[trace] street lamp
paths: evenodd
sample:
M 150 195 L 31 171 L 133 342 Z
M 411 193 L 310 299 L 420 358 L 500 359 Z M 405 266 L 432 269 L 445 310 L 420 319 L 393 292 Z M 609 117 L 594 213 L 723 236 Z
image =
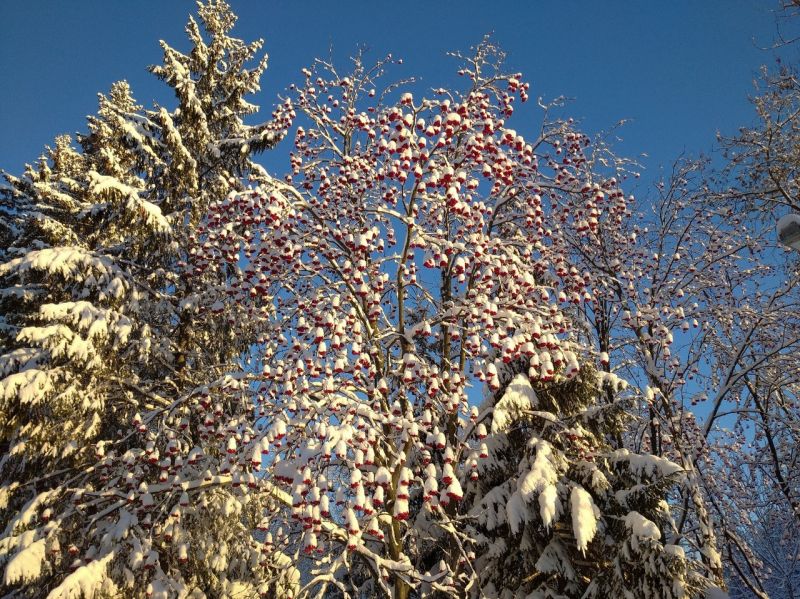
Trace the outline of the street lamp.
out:
M 793 249 L 800 251 L 800 214 L 787 214 L 779 219 L 777 223 L 777 231 L 780 242 Z

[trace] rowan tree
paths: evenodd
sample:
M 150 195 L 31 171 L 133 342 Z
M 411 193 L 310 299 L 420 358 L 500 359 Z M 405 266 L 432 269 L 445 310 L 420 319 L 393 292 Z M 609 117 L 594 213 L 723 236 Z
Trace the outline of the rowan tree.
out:
M 252 445 L 268 455 L 266 478 L 284 490 L 284 505 L 270 516 L 281 524 L 268 541 L 304 566 L 299 596 L 323 596 L 332 589 L 344 596 L 505 596 L 523 592 L 542 597 L 650 593 L 656 596 L 694 596 L 710 584 L 678 546 L 663 544 L 661 529 L 671 524 L 666 496 L 682 468 L 668 461 L 615 448 L 606 439 L 622 426 L 622 404 L 601 405 L 604 384 L 622 385 L 613 375 L 593 370 L 598 356 L 576 335 L 573 305 L 594 299 L 582 274 L 569 267 L 566 235 L 595 230 L 601 214 L 624 220 L 627 203 L 616 178 L 589 169 L 585 149 L 590 141 L 567 121 L 546 121 L 539 136 L 529 141 L 507 126 L 516 100 L 528 99 L 528 85 L 499 69 L 502 54 L 487 40 L 463 60 L 464 91 L 436 89 L 431 100 L 396 91 L 376 93 L 386 61 L 369 70 L 358 57 L 352 72 L 341 76 L 331 64 L 319 62 L 294 93 L 301 125 L 296 131 L 291 174 L 212 204 L 206 224 L 199 229 L 194 257 L 202 270 L 227 271 L 230 297 L 265 327 L 259 341 L 262 380 L 256 398 L 263 432 Z M 481 408 L 470 402 L 471 389 L 484 385 L 488 394 Z

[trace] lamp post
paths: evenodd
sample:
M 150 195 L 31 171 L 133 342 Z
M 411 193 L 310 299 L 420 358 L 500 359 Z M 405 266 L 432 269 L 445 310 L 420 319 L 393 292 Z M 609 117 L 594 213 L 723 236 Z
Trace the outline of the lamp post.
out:
M 800 214 L 787 214 L 779 219 L 776 226 L 779 240 L 785 245 L 795 250 L 800 251 Z

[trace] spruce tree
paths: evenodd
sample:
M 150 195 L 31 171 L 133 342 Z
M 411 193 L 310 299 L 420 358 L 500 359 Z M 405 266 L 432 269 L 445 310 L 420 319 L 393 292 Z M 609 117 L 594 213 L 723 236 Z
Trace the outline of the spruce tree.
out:
M 475 568 L 480 574 L 481 586 L 475 595 L 493 598 L 520 597 L 542 598 L 583 597 L 677 598 L 702 596 L 709 583 L 680 546 L 667 544 L 664 533 L 675 529 L 667 499 L 680 480 L 682 468 L 666 459 L 613 446 L 613 440 L 619 438 L 627 426 L 626 404 L 632 399 L 623 380 L 586 364 L 577 377 L 566 381 L 562 370 L 549 382 L 542 382 L 539 369 L 519 362 L 503 369 L 504 388 L 486 400 L 481 412 L 488 415 L 482 429 L 482 450 L 488 457 L 477 467 L 469 531 L 478 546 Z M 617 399 L 608 404 L 604 398 L 609 389 Z
M 137 104 L 126 81 L 113 84 L 75 146 L 64 136 L 20 177 L 9 176 L 0 201 L 2 350 L 0 357 L 0 520 L 5 528 L 0 539 L 0 561 L 6 565 L 0 587 L 19 596 L 90 596 L 100 588 L 107 594 L 174 596 L 201 589 L 218 597 L 264 578 L 251 570 L 252 544 L 246 541 L 261 519 L 258 506 L 236 499 L 238 481 L 230 481 L 227 453 L 217 451 L 220 441 L 248 436 L 253 414 L 240 389 L 247 383 L 225 376 L 236 368 L 250 337 L 247 319 L 238 318 L 236 304 L 222 304 L 219 288 L 227 273 L 195 273 L 190 254 L 195 227 L 211 201 L 223 198 L 262 173 L 251 156 L 278 143 L 292 118 L 291 104 L 279 105 L 271 120 L 252 126 L 244 121 L 258 110 L 244 98 L 257 91 L 267 57 L 250 66 L 261 50 L 261 41 L 247 44 L 229 35 L 236 19 L 224 1 L 199 5 L 200 24 L 190 17 L 187 30 L 193 48 L 185 55 L 163 43 L 164 62 L 150 70 L 175 91 L 176 107 L 144 109 Z

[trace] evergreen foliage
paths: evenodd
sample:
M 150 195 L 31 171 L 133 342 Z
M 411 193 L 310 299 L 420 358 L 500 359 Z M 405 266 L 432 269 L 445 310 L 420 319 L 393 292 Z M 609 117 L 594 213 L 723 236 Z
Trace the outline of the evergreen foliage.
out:
M 176 108 L 144 109 L 136 103 L 127 82 L 114 83 L 109 94 L 100 96 L 98 113 L 88 119 L 88 133 L 78 138 L 78 150 L 65 135 L 19 178 L 8 175 L 0 204 L 0 230 L 3 236 L 1 313 L 0 400 L 0 505 L 5 532 L 0 543 L 0 561 L 7 563 L 3 584 L 18 588 L 16 596 L 39 596 L 46 588 L 52 597 L 92 596 L 96 590 L 134 595 L 172 596 L 181 589 L 201 588 L 214 595 L 223 595 L 228 585 L 259 578 L 250 569 L 251 533 L 261 516 L 257 506 L 235 500 L 231 486 L 220 484 L 225 456 L 216 452 L 215 434 L 198 433 L 196 406 L 211 388 L 239 389 L 244 383 L 227 377 L 248 347 L 249 329 L 231 304 L 210 311 L 219 301 L 218 278 L 190 277 L 188 248 L 200 216 L 213 201 L 243 187 L 245 180 L 262 174 L 251 154 L 271 148 L 283 137 L 293 115 L 290 104 L 280 105 L 270 120 L 254 126 L 244 121 L 258 110 L 245 97 L 257 91 L 267 57 L 248 68 L 261 49 L 261 42 L 247 44 L 229 35 L 236 18 L 225 3 L 212 1 L 199 7 L 200 24 L 191 18 L 186 29 L 193 48 L 185 55 L 164 44 L 164 62 L 151 70 L 176 92 Z M 242 398 L 217 402 L 208 428 L 218 434 L 248 434 L 252 411 Z M 43 556 L 47 554 L 35 577 L 20 565 Z M 135 573 L 141 568 L 153 573 L 144 578 Z

